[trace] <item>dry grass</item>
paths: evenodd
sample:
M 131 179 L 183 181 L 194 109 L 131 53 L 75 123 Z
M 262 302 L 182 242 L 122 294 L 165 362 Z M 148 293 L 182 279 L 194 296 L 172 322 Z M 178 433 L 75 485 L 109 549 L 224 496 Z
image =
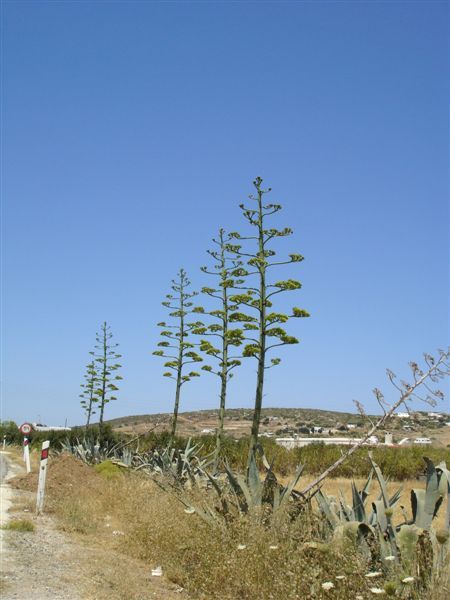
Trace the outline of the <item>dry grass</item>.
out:
M 335 597 L 343 600 L 367 589 L 368 583 L 364 577 L 365 567 L 354 553 L 337 554 L 331 546 L 315 548 L 305 545 L 314 534 L 315 524 L 306 518 L 293 525 L 284 520 L 271 529 L 266 529 L 251 521 L 242 521 L 226 530 L 212 530 L 195 516 L 186 514 L 180 504 L 149 481 L 130 474 L 118 480 L 101 480 L 101 493 L 80 492 L 77 498 L 63 497 L 56 501 L 54 508 L 61 517 L 64 528 L 94 535 L 125 554 L 144 560 L 150 567 L 160 565 L 170 580 L 184 588 L 196 598 L 209 599 L 279 599 L 325 597 L 321 584 L 337 575 L 343 575 L 347 578 L 336 583 Z M 122 532 L 115 536 L 114 530 Z
M 194 515 L 186 514 L 182 505 L 173 497 L 163 492 L 151 481 L 133 473 L 126 473 L 113 479 L 100 476 L 91 468 L 81 465 L 71 469 L 71 478 L 64 485 L 53 480 L 48 504 L 58 515 L 65 530 L 93 537 L 96 541 L 130 557 L 138 558 L 150 567 L 161 565 L 166 576 L 173 582 L 184 588 L 195 598 L 206 600 L 232 600 L 236 599 L 250 600 L 326 598 L 331 594 L 320 587 L 326 581 L 334 582 L 333 597 L 343 600 L 362 594 L 364 598 L 371 596 L 369 589 L 375 584 L 366 578 L 367 567 L 353 547 L 338 548 L 333 544 L 310 544 L 320 540 L 319 530 L 321 526 L 316 517 L 306 514 L 293 523 L 283 516 L 268 529 L 251 520 L 240 520 L 225 530 L 213 530 Z M 347 480 L 329 480 L 326 492 L 335 495 L 340 486 L 348 492 L 351 486 Z M 56 465 L 55 469 L 62 478 L 63 470 Z M 388 485 L 393 491 L 397 487 L 394 482 Z M 78 485 L 77 477 L 81 477 L 82 485 Z
M 48 509 L 57 514 L 62 530 L 83 536 L 87 543 L 94 543 L 118 556 L 124 556 L 129 563 L 126 575 L 120 576 L 118 570 L 111 591 L 113 598 L 137 598 L 142 596 L 130 592 L 130 581 L 133 577 L 133 559 L 138 559 L 150 569 L 160 565 L 169 580 L 185 589 L 191 598 L 202 600 L 306 600 L 310 598 L 347 600 L 361 595 L 366 600 L 373 596 L 370 587 L 383 587 L 385 582 L 399 575 L 387 572 L 375 582 L 365 577 L 367 566 L 351 545 L 320 544 L 320 524 L 315 516 L 307 513 L 292 523 L 283 515 L 270 527 L 263 527 L 252 519 L 242 519 L 225 530 L 213 530 L 194 515 L 186 514 L 182 505 L 172 496 L 162 491 L 150 480 L 137 474 L 125 472 L 110 478 L 68 456 L 53 458 L 48 477 Z M 325 485 L 325 492 L 335 495 L 341 487 L 349 500 L 350 482 L 346 480 L 328 480 Z M 443 600 L 448 592 L 444 588 L 436 590 L 430 600 Z M 335 586 L 330 593 L 322 589 L 322 583 L 331 581 Z M 407 498 L 410 487 L 424 487 L 416 482 L 406 482 L 405 493 Z M 399 486 L 393 482 L 388 485 L 391 492 Z M 403 598 L 418 598 L 404 593 Z M 374 481 L 373 492 L 375 496 L 377 487 Z
M 22 512 L 33 514 L 35 510 L 36 506 L 34 499 L 35 498 L 31 499 L 27 498 L 29 499 L 16 500 L 12 506 L 10 507 L 8 512 L 11 514 L 16 513 L 24 513 Z

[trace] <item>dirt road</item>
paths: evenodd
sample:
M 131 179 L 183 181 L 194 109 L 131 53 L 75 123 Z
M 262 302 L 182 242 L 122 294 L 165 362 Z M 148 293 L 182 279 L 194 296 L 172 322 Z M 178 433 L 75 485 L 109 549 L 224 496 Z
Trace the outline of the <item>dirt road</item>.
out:
M 8 468 L 8 463 L 6 459 L 6 457 L 3 453 L 1 454 L 0 455 L 0 484 L 2 484 L 7 474 Z
M 2 596 L 2 600 L 37 598 L 41 600 L 81 600 L 77 571 L 76 550 L 63 534 L 59 533 L 48 518 L 41 517 L 34 532 L 26 532 L 2 531 Z M 12 476 L 20 470 L 11 462 L 6 454 L 0 454 L 0 472 L 2 476 L 2 499 L 6 498 L 9 506 L 14 505 L 14 513 L 3 513 L 4 521 L 26 519 L 35 522 L 32 510 L 32 498 L 29 493 L 13 490 L 7 486 L 8 470 Z
M 35 530 L 31 532 L 0 530 L 1 550 L 1 560 L 0 597 L 4 600 L 24 600 L 28 598 L 39 600 L 125 600 L 146 600 L 153 598 L 160 600 L 186 599 L 186 595 L 161 579 L 151 578 L 150 568 L 100 546 L 92 546 L 78 537 L 60 531 L 51 515 L 42 515 L 37 518 L 34 514 L 35 494 L 23 490 L 13 489 L 8 486 L 8 479 L 23 471 L 22 467 L 6 453 L 0 453 L 1 497 L 1 525 L 20 519 L 27 519 L 34 524 Z M 124 596 L 123 577 L 130 577 L 130 581 L 137 580 L 141 582 L 134 590 L 131 584 Z

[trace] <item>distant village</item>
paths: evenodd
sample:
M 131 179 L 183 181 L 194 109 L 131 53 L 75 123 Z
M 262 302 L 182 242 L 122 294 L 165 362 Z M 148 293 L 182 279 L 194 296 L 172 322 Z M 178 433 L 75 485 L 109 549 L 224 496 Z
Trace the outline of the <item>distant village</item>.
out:
M 422 429 L 450 427 L 450 419 L 448 415 L 435 412 L 424 413 L 420 412 L 397 412 L 391 420 L 389 430 L 380 435 L 374 435 L 368 438 L 365 444 L 371 446 L 384 445 L 388 446 L 431 445 L 433 440 L 429 437 L 421 434 Z M 332 427 L 325 427 L 318 425 L 293 427 L 286 425 L 274 432 L 268 431 L 261 433 L 262 437 L 274 438 L 277 444 L 288 449 L 305 446 L 314 443 L 321 443 L 327 445 L 352 445 L 363 440 L 363 436 L 357 437 L 359 432 L 363 433 L 363 428 L 361 423 L 346 422 Z M 267 417 L 269 422 L 279 420 L 279 417 Z

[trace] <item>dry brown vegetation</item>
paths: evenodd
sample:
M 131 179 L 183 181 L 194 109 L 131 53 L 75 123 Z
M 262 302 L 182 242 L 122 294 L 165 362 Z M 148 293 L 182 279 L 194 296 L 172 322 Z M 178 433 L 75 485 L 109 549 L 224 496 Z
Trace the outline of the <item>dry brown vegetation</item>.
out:
M 367 567 L 351 545 L 341 548 L 320 542 L 321 521 L 308 512 L 292 523 L 283 515 L 268 528 L 250 519 L 241 519 L 225 530 L 211 528 L 195 516 L 185 512 L 183 506 L 172 496 L 161 490 L 149 479 L 134 473 L 122 472 L 116 467 L 103 469 L 99 472 L 70 456 L 62 455 L 52 459 L 49 470 L 47 509 L 57 515 L 62 530 L 75 534 L 120 556 L 138 560 L 149 569 L 161 565 L 165 576 L 172 582 L 184 588 L 183 595 L 204 600 L 215 599 L 282 600 L 332 597 L 342 600 L 374 597 L 369 588 L 385 583 L 366 578 Z M 145 598 L 135 591 L 130 596 L 130 569 L 123 577 L 115 577 L 113 598 Z M 349 487 L 348 479 L 327 481 L 326 491 L 334 494 L 340 486 L 345 490 Z M 16 479 L 16 486 L 35 488 L 35 474 Z M 335 585 L 331 593 L 322 589 L 322 584 L 329 581 Z M 438 594 L 432 598 L 445 598 Z M 136 570 L 137 577 L 143 571 Z
M 77 487 L 77 495 L 72 495 L 70 487 L 50 486 L 51 505 L 61 519 L 63 529 L 102 538 L 119 551 L 143 560 L 150 566 L 161 565 L 168 578 L 199 598 L 256 599 L 326 597 L 320 585 L 338 575 L 346 576 L 333 596 L 344 599 L 367 588 L 368 584 L 364 576 L 364 568 L 355 554 L 349 552 L 339 556 L 329 547 L 314 548 L 310 545 L 317 524 L 306 516 L 293 525 L 284 520 L 268 530 L 251 521 L 241 521 L 225 531 L 212 530 L 195 516 L 186 514 L 180 504 L 150 481 L 133 474 L 122 475 L 117 478 L 104 478 L 89 467 L 72 470 L 75 477 L 81 476 L 82 485 Z M 113 530 L 125 533 L 112 537 Z
M 364 567 L 353 552 L 338 556 L 332 548 L 310 546 L 316 524 L 313 519 L 306 517 L 293 526 L 286 521 L 278 523 L 274 528 L 266 529 L 250 521 L 241 521 L 227 531 L 213 531 L 195 516 L 186 514 L 180 504 L 149 480 L 133 474 L 121 474 L 117 477 L 106 477 L 68 455 L 53 459 L 48 476 L 47 510 L 56 513 L 63 531 L 80 534 L 127 556 L 143 560 L 150 568 L 161 564 L 167 577 L 185 589 L 193 598 L 264 599 L 326 597 L 320 585 L 338 575 L 344 575 L 334 596 L 343 600 L 366 588 L 368 584 L 364 576 Z M 35 489 L 35 475 L 17 477 L 14 485 L 24 488 Z M 116 597 L 126 597 L 124 588 Z

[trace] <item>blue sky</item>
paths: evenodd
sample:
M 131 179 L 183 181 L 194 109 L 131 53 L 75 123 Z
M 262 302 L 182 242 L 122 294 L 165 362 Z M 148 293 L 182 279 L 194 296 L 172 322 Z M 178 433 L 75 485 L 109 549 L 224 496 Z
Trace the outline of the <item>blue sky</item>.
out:
M 162 362 L 151 354 L 158 341 L 157 323 L 166 317 L 161 301 L 180 265 L 188 271 L 195 288 L 212 284 L 199 270 L 216 229 L 246 230 L 238 206 L 252 190 L 251 181 L 259 174 L 273 189 L 271 200 L 285 207 L 273 225 L 292 226 L 295 235 L 276 246 L 280 253 L 301 252 L 306 261 L 279 275 L 300 278 L 304 288 L 290 297 L 291 303 L 310 310 L 312 318 L 295 322 L 288 328 L 302 343 L 281 351 L 282 365 L 268 372 L 265 405 L 349 410 L 355 398 L 374 411 L 371 388 L 384 386 L 386 366 L 403 375 L 406 362 L 448 344 L 448 33 L 448 3 L 442 2 L 3 2 L 3 135 L 3 314 L 2 419 L 82 423 L 78 388 L 101 321 L 108 320 L 122 351 L 123 380 L 117 403 L 108 405 L 106 417 L 172 410 L 173 382 L 162 377 Z M 181 410 L 216 407 L 218 382 L 207 374 L 185 387 Z M 237 373 L 230 387 L 230 406 L 252 406 L 256 365 L 251 360 Z

